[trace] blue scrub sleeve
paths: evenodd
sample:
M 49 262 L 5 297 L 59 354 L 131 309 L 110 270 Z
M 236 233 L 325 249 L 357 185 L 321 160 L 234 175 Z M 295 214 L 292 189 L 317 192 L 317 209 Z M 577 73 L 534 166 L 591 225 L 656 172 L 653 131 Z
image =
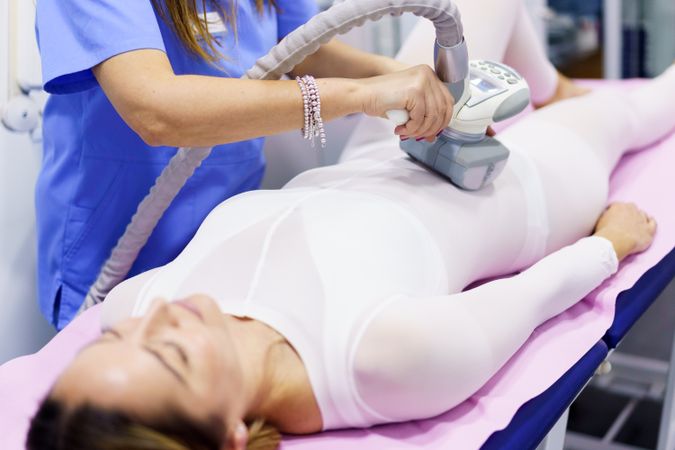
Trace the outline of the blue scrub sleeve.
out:
M 43 82 L 46 91 L 55 94 L 63 94 L 81 91 L 94 87 L 98 84 L 90 68 L 116 55 L 129 51 L 141 49 L 165 49 L 157 18 L 150 0 L 134 0 L 130 1 L 110 0 L 37 0 L 36 27 L 42 62 Z
M 318 6 L 315 0 L 277 0 L 276 4 L 278 5 L 279 11 L 277 15 L 278 25 L 278 39 L 281 40 L 288 34 L 305 23 L 311 18 L 318 13 Z

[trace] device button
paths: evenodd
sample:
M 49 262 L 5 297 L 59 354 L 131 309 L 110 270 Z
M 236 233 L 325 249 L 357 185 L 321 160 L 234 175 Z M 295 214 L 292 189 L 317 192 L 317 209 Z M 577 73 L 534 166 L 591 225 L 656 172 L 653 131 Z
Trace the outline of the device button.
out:
M 513 79 L 509 79 L 508 82 L 509 84 L 514 85 L 512 84 L 517 84 L 517 80 Z

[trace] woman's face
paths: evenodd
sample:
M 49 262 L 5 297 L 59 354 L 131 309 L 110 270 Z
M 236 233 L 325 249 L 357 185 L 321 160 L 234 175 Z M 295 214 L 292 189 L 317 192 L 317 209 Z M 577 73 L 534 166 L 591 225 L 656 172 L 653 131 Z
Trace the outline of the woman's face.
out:
M 103 332 L 101 338 L 83 349 L 57 381 L 52 394 L 57 399 L 73 406 L 87 403 L 104 408 L 122 411 L 140 419 L 161 417 L 162 412 L 169 410 L 181 412 L 197 420 L 206 420 L 214 416 L 221 418 L 228 429 L 244 416 L 241 365 L 224 316 L 212 300 L 201 295 L 174 303 L 155 301 L 145 317 L 128 319 Z

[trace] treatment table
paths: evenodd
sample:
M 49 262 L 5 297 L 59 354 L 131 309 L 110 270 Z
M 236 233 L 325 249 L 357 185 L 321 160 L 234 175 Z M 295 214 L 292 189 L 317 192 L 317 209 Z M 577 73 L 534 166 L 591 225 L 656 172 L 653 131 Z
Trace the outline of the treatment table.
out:
M 553 385 L 543 393 L 523 405 L 505 429 L 492 434 L 481 448 L 483 450 L 523 450 L 539 448 L 543 450 L 562 450 L 565 436 L 568 407 L 582 390 L 608 356 L 610 349 L 615 349 L 631 328 L 665 288 L 675 277 L 675 250 L 672 251 L 643 275 L 633 287 L 620 293 L 617 299 L 614 322 L 601 341 L 591 348 L 587 354 Z M 670 362 L 671 373 L 664 396 L 666 400 L 662 416 L 658 450 L 673 449 L 675 445 L 673 435 L 675 428 L 675 414 L 673 400 L 675 393 L 675 385 L 672 368 L 675 367 L 675 352 Z M 611 442 L 605 445 L 607 449 L 616 449 L 619 444 Z M 589 440 L 577 436 L 576 441 Z

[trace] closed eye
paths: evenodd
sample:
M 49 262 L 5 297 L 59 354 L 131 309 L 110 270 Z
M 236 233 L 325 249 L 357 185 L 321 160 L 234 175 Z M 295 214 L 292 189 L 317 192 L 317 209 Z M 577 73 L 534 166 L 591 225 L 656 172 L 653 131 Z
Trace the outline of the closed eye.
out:
M 103 330 L 102 328 L 101 334 L 111 334 L 116 337 L 120 339 L 122 339 L 122 338 L 121 334 L 114 329 L 112 328 L 104 328 Z
M 146 346 L 142 346 L 143 349 L 151 355 L 183 385 L 187 386 L 187 382 L 179 372 L 170 364 L 169 364 L 161 354 L 153 349 Z M 187 355 L 180 346 L 171 342 L 164 342 L 164 344 L 173 348 L 174 348 L 184 362 L 189 368 Z M 102 334 L 112 335 L 121 340 L 123 336 L 119 332 L 112 328 L 106 328 L 102 330 Z M 98 340 L 87 346 L 88 347 L 98 344 L 102 344 L 107 341 Z
M 189 367 L 190 366 L 189 361 L 187 354 L 182 347 L 177 344 L 173 342 L 167 341 L 161 342 L 166 346 L 171 348 L 174 349 L 181 359 L 185 365 Z

